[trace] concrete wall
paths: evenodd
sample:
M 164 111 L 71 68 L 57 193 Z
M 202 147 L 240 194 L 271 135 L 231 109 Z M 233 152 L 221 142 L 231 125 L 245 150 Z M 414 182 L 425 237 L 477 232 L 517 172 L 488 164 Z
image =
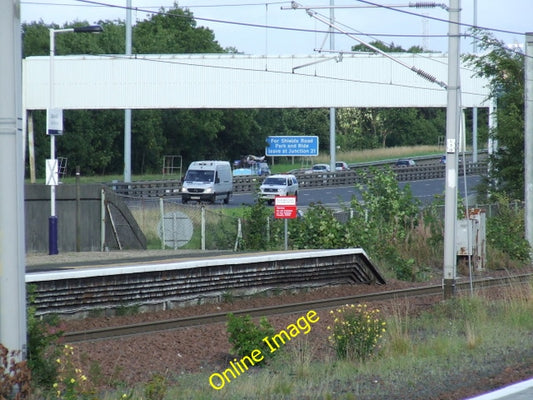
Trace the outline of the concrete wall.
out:
M 77 204 L 77 189 L 75 184 L 61 184 L 56 187 L 56 213 L 58 217 L 58 246 L 59 252 L 73 252 L 77 250 L 77 244 L 79 240 L 80 251 L 101 251 L 102 190 L 104 190 L 105 198 L 105 240 L 104 245 L 110 249 L 146 249 L 146 239 L 137 224 L 126 205 L 110 190 L 101 184 L 79 185 L 79 231 L 76 226 Z M 50 186 L 39 184 L 27 184 L 25 188 L 25 219 L 26 253 L 47 253 L 49 249 L 48 226 L 48 220 L 50 216 Z M 110 216 L 112 216 L 115 228 L 113 229 Z

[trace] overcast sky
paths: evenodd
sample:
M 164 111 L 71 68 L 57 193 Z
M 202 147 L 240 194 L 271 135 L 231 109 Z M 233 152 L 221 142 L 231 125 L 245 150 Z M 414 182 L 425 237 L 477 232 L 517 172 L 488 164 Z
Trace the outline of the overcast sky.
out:
M 222 47 L 233 47 L 246 54 L 271 55 L 312 54 L 318 49 L 330 50 L 330 39 L 324 32 L 329 27 L 317 18 L 309 16 L 305 9 L 290 9 L 291 1 L 262 2 L 255 0 L 182 0 L 179 5 L 192 11 L 197 21 L 197 26 L 209 27 Z M 365 2 L 354 0 L 335 0 L 335 22 L 344 32 L 362 33 L 356 37 L 367 42 L 379 40 L 401 46 L 406 49 L 413 45 L 421 46 L 429 50 L 447 52 L 447 39 L 443 37 L 448 31 L 448 24 L 442 21 L 448 20 L 448 12 L 441 8 L 411 8 L 403 7 L 392 10 L 384 8 L 369 8 Z M 21 16 L 23 22 L 41 21 L 61 25 L 76 21 L 85 21 L 92 24 L 102 20 L 126 20 L 126 0 L 107 0 L 87 1 L 65 0 L 21 0 Z M 495 29 L 493 35 L 511 45 L 524 43 L 524 32 L 533 32 L 533 0 L 477 0 L 477 26 Z M 174 0 L 131 0 L 133 23 L 147 19 L 151 12 L 156 12 L 163 6 L 166 10 L 174 4 Z M 461 23 L 473 25 L 474 21 L 474 0 L 461 0 Z M 346 51 L 360 42 L 341 33 L 335 35 L 334 49 Z M 330 5 L 330 0 L 300 0 L 299 4 L 305 8 Z M 392 6 L 407 5 L 415 0 L 368 0 L 373 3 Z M 461 45 L 461 52 L 471 52 L 473 47 L 472 39 L 464 39 Z M 314 8 L 320 18 L 329 19 L 331 11 L 327 8 Z M 463 26 L 460 31 L 466 32 L 469 27 Z M 436 1 L 447 4 L 447 0 Z M 350 5 L 359 8 L 346 8 Z

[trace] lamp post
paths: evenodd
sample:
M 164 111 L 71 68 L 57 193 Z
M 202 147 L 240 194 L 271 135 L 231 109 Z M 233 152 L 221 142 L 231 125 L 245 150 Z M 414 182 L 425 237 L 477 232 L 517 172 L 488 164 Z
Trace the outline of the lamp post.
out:
M 58 254 L 58 242 L 57 231 L 58 221 L 55 204 L 56 200 L 56 186 L 58 183 L 58 167 L 55 152 L 55 136 L 62 134 L 63 125 L 62 110 L 55 109 L 55 101 L 54 84 L 55 74 L 54 67 L 55 45 L 55 34 L 71 32 L 78 33 L 98 33 L 103 31 L 102 27 L 97 25 L 59 29 L 49 28 L 50 40 L 49 77 L 49 106 L 47 114 L 47 133 L 50 137 L 50 160 L 47 160 L 46 166 L 47 176 L 47 183 L 50 187 L 51 191 L 50 195 L 51 209 L 48 226 L 49 230 L 49 255 Z

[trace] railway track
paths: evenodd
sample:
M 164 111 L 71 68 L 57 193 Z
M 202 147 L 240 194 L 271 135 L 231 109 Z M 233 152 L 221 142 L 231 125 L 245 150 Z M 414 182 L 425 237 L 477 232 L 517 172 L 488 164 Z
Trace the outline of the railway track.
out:
M 248 315 L 256 317 L 295 313 L 315 309 L 333 308 L 343 304 L 389 300 L 412 297 L 432 296 L 442 294 L 443 290 L 441 285 L 428 285 L 428 286 L 390 291 L 382 291 L 369 294 L 357 295 L 272 306 L 233 311 L 233 315 Z M 85 331 L 65 333 L 64 338 L 67 343 L 112 339 L 136 335 L 148 334 L 163 331 L 216 323 L 225 322 L 227 318 L 227 312 L 218 313 L 165 320 L 146 322 L 135 324 L 102 328 Z M 532 273 L 499 278 L 488 278 L 456 283 L 457 292 L 463 292 L 472 289 L 481 289 L 529 282 L 533 277 Z

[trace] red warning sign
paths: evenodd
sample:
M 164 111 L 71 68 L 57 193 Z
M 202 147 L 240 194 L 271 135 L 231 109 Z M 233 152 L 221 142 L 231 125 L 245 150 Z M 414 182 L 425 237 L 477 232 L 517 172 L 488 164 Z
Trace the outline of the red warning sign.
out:
M 274 210 L 274 214 L 275 218 L 288 219 L 293 219 L 297 217 L 296 196 L 275 196 Z

